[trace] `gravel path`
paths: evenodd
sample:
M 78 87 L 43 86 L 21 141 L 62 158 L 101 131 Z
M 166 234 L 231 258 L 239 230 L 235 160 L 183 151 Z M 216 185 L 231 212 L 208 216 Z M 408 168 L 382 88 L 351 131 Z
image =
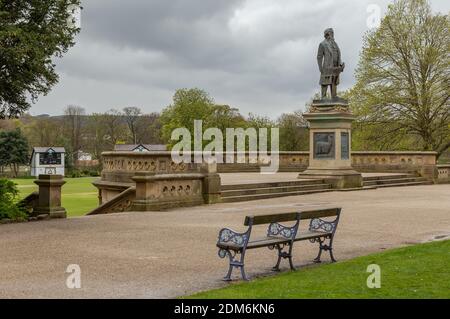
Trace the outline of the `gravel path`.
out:
M 167 212 L 134 213 L 76 218 L 71 219 L 0 226 L 0 298 L 150 298 L 157 297 L 168 298 L 227 285 L 220 280 L 227 268 L 227 262 L 218 258 L 215 246 L 218 230 L 225 226 L 243 230 L 242 223 L 245 215 L 292 211 L 309 208 L 329 206 L 343 206 L 343 213 L 335 241 L 335 257 L 342 260 L 387 249 L 446 237 L 450 235 L 450 185 L 434 185 L 351 192 L 337 192 L 246 202 L 178 209 Z M 247 270 L 250 276 L 269 274 L 270 268 L 275 261 L 275 252 L 263 249 L 249 251 L 247 257 Z M 317 252 L 317 246 L 304 242 L 296 245 L 294 260 L 297 266 L 309 265 Z M 78 264 L 81 268 L 81 289 L 67 289 L 66 284 L 66 269 L 69 264 Z M 261 227 L 257 232 L 265 232 Z

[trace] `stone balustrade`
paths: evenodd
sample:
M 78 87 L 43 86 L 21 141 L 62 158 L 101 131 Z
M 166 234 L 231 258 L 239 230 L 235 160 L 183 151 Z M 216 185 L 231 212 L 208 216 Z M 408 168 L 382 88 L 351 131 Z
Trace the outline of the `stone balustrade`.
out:
M 363 172 L 390 172 L 419 171 L 425 166 L 436 166 L 437 152 L 386 152 L 382 151 L 378 152 L 374 151 L 357 151 L 352 153 L 352 165 L 354 168 Z
M 140 153 L 132 152 L 128 153 L 120 152 L 107 152 L 103 154 L 103 160 L 104 166 L 102 174 L 102 181 L 125 183 L 132 183 L 132 177 L 138 172 L 150 172 L 158 174 L 198 173 L 201 169 L 199 164 L 189 164 L 183 163 L 177 164 L 172 161 L 170 152 L 162 152 Z M 436 161 L 437 153 L 433 152 L 393 152 L 382 151 L 378 152 L 374 151 L 352 151 L 352 166 L 357 170 L 364 172 L 400 172 L 415 171 L 420 173 L 424 167 L 436 166 Z M 309 152 L 279 152 L 280 172 L 299 172 L 305 170 L 309 164 Z M 245 154 L 245 163 L 237 163 L 237 154 L 233 153 L 235 163 L 228 163 L 218 164 L 217 168 L 219 173 L 230 172 L 247 172 L 251 171 L 258 172 L 261 166 L 269 165 L 270 161 L 270 156 L 259 156 L 255 162 L 250 162 L 248 153 Z M 231 155 L 228 153 L 224 153 L 224 158 Z
M 217 173 L 217 164 L 175 163 L 172 159 L 170 152 L 153 152 L 149 153 L 129 152 L 107 152 L 102 154 L 104 167 L 99 181 L 93 182 L 99 191 L 99 207 L 89 214 L 102 214 L 109 211 L 115 212 L 117 207 L 121 210 L 125 207 L 126 210 L 159 210 L 174 207 L 198 205 L 204 203 L 212 203 L 220 201 L 220 177 Z M 133 191 L 126 191 L 133 187 Z
M 214 165 L 190 163 L 176 163 L 172 160 L 171 152 L 105 152 L 103 156 L 103 168 L 101 179 L 93 184 L 99 189 L 99 204 L 103 205 L 112 200 L 116 201 L 115 205 L 121 210 L 126 202 L 126 209 L 148 209 L 157 210 L 170 207 L 172 202 L 176 206 L 190 205 L 202 203 L 212 203 L 220 201 L 220 177 L 217 173 L 234 172 L 259 172 L 261 167 L 270 164 L 270 156 L 259 156 L 250 158 L 249 153 L 245 154 L 245 163 L 237 163 L 237 153 L 224 153 L 224 157 L 234 157 L 235 163 L 212 164 Z M 436 162 L 437 153 L 433 152 L 352 152 L 352 165 L 355 170 L 362 172 L 414 172 L 434 181 L 448 179 L 448 166 L 438 169 Z M 279 172 L 301 172 L 307 169 L 309 162 L 309 152 L 279 152 Z M 131 187 L 137 187 L 135 192 L 122 193 Z M 121 205 L 119 195 L 125 197 Z M 105 205 L 108 210 L 118 210 Z
M 450 164 L 445 164 L 441 165 L 437 165 L 438 175 L 437 183 L 450 183 Z

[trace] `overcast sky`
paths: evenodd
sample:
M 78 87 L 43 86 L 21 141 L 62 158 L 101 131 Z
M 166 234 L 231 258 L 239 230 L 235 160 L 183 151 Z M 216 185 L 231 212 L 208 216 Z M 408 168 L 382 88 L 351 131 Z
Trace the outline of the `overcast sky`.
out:
M 316 58 L 318 44 L 323 40 L 323 31 L 328 27 L 333 27 L 347 68 L 341 80 L 340 90 L 351 87 L 354 83 L 354 71 L 361 48 L 363 34 L 368 30 L 367 21 L 370 14 L 367 10 L 369 4 L 378 4 L 384 14 L 389 0 L 141 0 L 82 0 L 84 9 L 81 15 L 81 32 L 76 38 L 77 43 L 63 59 L 57 61 L 57 71 L 60 75 L 60 82 L 48 96 L 41 97 L 31 110 L 32 115 L 47 113 L 53 115 L 62 114 L 65 107 L 70 104 L 80 105 L 90 113 L 129 106 L 140 106 L 146 113 L 159 111 L 170 103 L 176 89 L 197 87 L 205 90 L 219 103 L 238 107 L 244 115 L 251 112 L 275 118 L 284 112 L 291 112 L 303 108 L 305 104 L 319 89 L 319 76 Z M 432 0 L 433 10 L 446 13 L 450 11 L 450 0 Z

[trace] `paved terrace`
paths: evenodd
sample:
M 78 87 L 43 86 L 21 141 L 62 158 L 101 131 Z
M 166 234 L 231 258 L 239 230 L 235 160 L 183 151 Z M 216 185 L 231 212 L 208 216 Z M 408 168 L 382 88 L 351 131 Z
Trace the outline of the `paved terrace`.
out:
M 242 223 L 245 215 L 278 212 L 284 212 L 328 206 L 343 206 L 343 213 L 335 241 L 335 255 L 339 261 L 396 247 L 445 238 L 450 235 L 450 185 L 434 185 L 349 192 L 337 192 L 256 201 L 177 209 L 169 212 L 130 213 L 104 216 L 97 216 L 0 226 L 0 298 L 56 298 L 134 298 L 173 297 L 227 285 L 220 280 L 227 268 L 227 261 L 218 258 L 215 244 L 219 229 L 225 225 L 243 231 Z M 267 274 L 275 261 L 275 252 L 263 249 L 248 252 L 247 267 L 249 276 Z M 317 252 L 317 246 L 304 242 L 296 245 L 294 259 L 296 266 L 301 267 L 311 263 Z M 66 288 L 66 267 L 70 264 L 80 264 L 82 272 L 82 289 L 72 290 Z

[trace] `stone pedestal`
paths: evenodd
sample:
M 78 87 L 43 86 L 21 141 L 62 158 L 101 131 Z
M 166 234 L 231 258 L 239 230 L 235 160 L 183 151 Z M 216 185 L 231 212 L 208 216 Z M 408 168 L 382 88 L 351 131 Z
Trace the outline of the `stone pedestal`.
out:
M 39 186 L 39 194 L 38 205 L 33 210 L 33 215 L 36 216 L 43 215 L 47 215 L 51 218 L 66 218 L 67 216 L 66 210 L 61 206 L 61 187 L 66 183 L 61 175 L 39 175 L 39 179 L 33 182 Z
M 352 168 L 351 151 L 351 125 L 355 118 L 351 113 L 347 101 L 339 98 L 334 99 L 320 100 L 314 100 L 308 113 L 304 114 L 304 118 L 310 123 L 310 151 L 309 166 L 306 171 L 299 174 L 299 178 L 320 178 L 327 179 L 337 189 L 362 187 L 362 178 L 361 174 Z

